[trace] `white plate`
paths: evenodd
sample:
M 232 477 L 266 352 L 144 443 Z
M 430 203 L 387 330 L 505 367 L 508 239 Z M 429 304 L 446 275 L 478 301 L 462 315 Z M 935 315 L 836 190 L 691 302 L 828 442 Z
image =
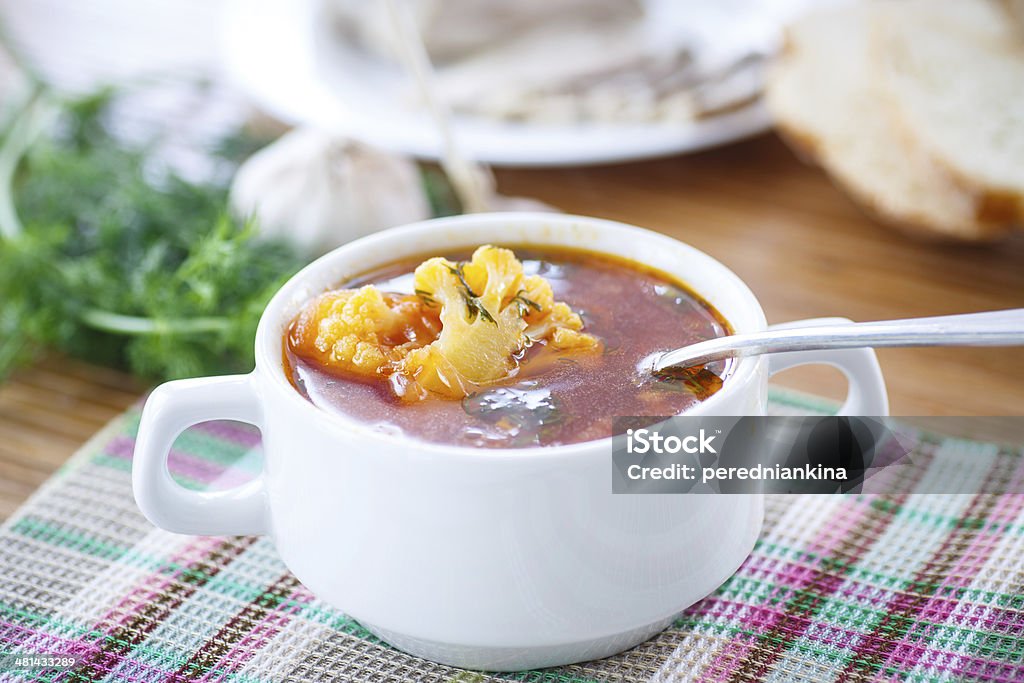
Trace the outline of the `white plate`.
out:
M 427 115 L 409 110 L 400 97 L 405 82 L 402 71 L 353 47 L 339 45 L 332 58 L 336 60 L 329 84 L 318 66 L 314 47 L 313 2 L 278 0 L 230 0 L 224 19 L 226 62 L 231 77 L 267 111 L 288 123 L 311 125 L 394 151 L 431 159 L 438 158 L 440 145 L 437 130 Z M 453 122 L 460 144 L 477 160 L 498 166 L 559 166 L 597 164 L 656 157 L 704 149 L 760 133 L 771 126 L 770 118 L 760 102 L 707 120 L 680 123 L 556 125 L 506 122 L 480 117 L 457 116 Z

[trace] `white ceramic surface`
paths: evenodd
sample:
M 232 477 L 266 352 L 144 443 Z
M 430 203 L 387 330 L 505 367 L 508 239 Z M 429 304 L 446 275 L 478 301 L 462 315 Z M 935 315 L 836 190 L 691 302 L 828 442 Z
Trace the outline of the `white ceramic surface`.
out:
M 176 381 L 158 387 L 144 407 L 133 473 L 137 502 L 150 521 L 170 531 L 195 534 L 271 534 L 286 565 L 316 594 L 400 649 L 437 661 L 473 669 L 512 670 L 549 666 L 606 656 L 635 645 L 667 626 L 679 612 L 718 587 L 747 557 L 760 530 L 764 510 L 759 495 L 612 495 L 611 439 L 556 447 L 480 451 L 407 440 L 317 409 L 294 390 L 281 369 L 284 326 L 308 298 L 370 268 L 405 257 L 494 243 L 575 246 L 615 254 L 654 266 L 689 283 L 742 332 L 764 329 L 766 320 L 756 298 L 734 274 L 707 255 L 663 235 L 608 221 L 546 214 L 488 214 L 441 219 L 389 230 L 344 246 L 314 262 L 288 282 L 269 303 L 258 328 L 256 369 L 251 375 Z M 203 494 L 183 489 L 171 480 L 165 460 L 174 438 L 190 424 L 209 419 L 240 419 L 261 427 L 266 459 L 261 478 L 234 491 Z M 843 412 L 876 416 L 888 412 L 884 385 L 873 351 L 843 350 L 740 360 L 721 391 L 690 411 L 695 414 L 763 414 L 769 373 L 804 362 L 833 363 L 850 376 L 851 392 Z
M 408 84 L 402 70 L 349 45 L 337 44 L 329 56 L 333 63 L 328 70 L 316 48 L 316 32 L 324 29 L 317 22 L 315 2 L 278 0 L 228 0 L 224 21 L 224 52 L 227 69 L 233 80 L 269 112 L 289 123 L 310 125 L 344 136 L 351 136 L 382 148 L 423 158 L 438 159 L 443 144 L 435 125 L 426 113 L 411 110 L 407 102 Z M 527 124 L 494 120 L 486 117 L 457 116 L 453 122 L 461 147 L 478 161 L 499 166 L 554 166 L 582 165 L 641 159 L 704 149 L 761 133 L 771 127 L 770 115 L 760 101 L 728 113 L 693 122 L 670 122 L 643 124 Z

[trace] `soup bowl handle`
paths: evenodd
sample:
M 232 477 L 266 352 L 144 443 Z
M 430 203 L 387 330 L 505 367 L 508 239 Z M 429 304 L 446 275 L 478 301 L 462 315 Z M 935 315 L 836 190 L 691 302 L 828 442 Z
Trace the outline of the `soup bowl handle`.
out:
M 148 519 L 157 526 L 175 533 L 203 535 L 245 535 L 266 533 L 268 527 L 266 495 L 262 476 L 229 490 L 209 492 L 186 489 L 172 478 L 167 463 L 170 450 L 176 438 L 187 428 L 201 422 L 220 419 L 238 420 L 261 427 L 262 411 L 252 374 L 171 381 L 157 387 L 147 399 L 142 415 L 133 458 L 133 487 L 137 504 Z
M 768 369 L 770 376 L 793 367 L 811 364 L 825 364 L 839 369 L 847 378 L 849 385 L 847 398 L 837 411 L 837 415 L 870 416 L 888 416 L 889 408 L 886 386 L 875 351 L 870 348 L 855 348 L 801 351 L 773 354 L 768 357 Z M 798 321 L 771 326 L 771 329 L 785 329 L 806 326 L 836 324 L 853 322 L 845 318 L 822 318 Z

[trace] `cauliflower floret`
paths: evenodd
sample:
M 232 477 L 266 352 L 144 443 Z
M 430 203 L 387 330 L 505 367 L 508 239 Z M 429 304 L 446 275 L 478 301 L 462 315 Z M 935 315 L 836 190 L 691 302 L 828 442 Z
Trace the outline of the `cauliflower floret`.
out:
M 393 363 L 399 361 L 420 338 L 429 337 L 424 343 L 436 335 L 437 324 L 432 325 L 429 316 L 421 315 L 421 306 L 417 297 L 385 297 L 375 286 L 368 285 L 356 290 L 337 290 L 322 294 L 302 310 L 289 331 L 289 343 L 294 351 L 327 367 L 369 377 L 391 374 Z
M 510 250 L 485 245 L 477 249 L 469 261 L 460 265 L 439 257 L 429 259 L 416 268 L 413 281 L 417 296 L 384 295 L 370 284 L 357 290 L 340 290 L 322 295 L 304 309 L 291 328 L 289 340 L 294 351 L 329 368 L 365 376 L 392 377 L 392 387 L 406 400 L 418 400 L 431 395 L 462 399 L 477 387 L 507 378 L 514 372 L 525 348 L 541 340 L 556 349 L 592 350 L 601 346 L 597 338 L 582 332 L 583 321 L 566 303 L 556 302 L 550 284 L 540 276 L 524 277 L 522 264 Z
M 425 390 L 456 398 L 467 395 L 474 385 L 486 384 L 508 376 L 516 364 L 516 356 L 529 342 L 524 332 L 527 326 L 519 307 L 511 304 L 523 280 L 522 266 L 511 251 L 492 247 L 480 247 L 470 261 L 461 267 L 443 258 L 431 258 L 415 270 L 415 288 L 426 293 L 441 306 L 440 317 L 442 328 L 438 339 L 426 347 L 410 352 L 399 369 Z
M 563 302 L 555 302 L 553 292 L 549 283 L 541 276 L 531 276 L 524 281 L 524 297 L 538 305 L 527 312 L 525 319 L 528 325 L 525 333 L 532 339 L 547 339 L 549 344 L 554 348 L 562 350 L 573 349 L 585 350 L 600 347 L 600 342 L 596 337 L 582 332 L 583 324 L 582 318 Z

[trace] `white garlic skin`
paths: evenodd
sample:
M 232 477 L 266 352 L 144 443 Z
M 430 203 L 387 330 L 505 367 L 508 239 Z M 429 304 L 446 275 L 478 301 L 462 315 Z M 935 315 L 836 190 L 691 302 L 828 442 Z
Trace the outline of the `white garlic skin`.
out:
M 320 255 L 355 239 L 383 229 L 430 218 L 431 210 L 419 169 L 411 159 L 390 154 L 348 139 L 335 137 L 314 129 L 300 128 L 291 131 L 249 158 L 239 169 L 234 179 L 230 194 L 231 208 L 243 218 L 256 217 L 261 235 L 285 238 L 310 255 Z

